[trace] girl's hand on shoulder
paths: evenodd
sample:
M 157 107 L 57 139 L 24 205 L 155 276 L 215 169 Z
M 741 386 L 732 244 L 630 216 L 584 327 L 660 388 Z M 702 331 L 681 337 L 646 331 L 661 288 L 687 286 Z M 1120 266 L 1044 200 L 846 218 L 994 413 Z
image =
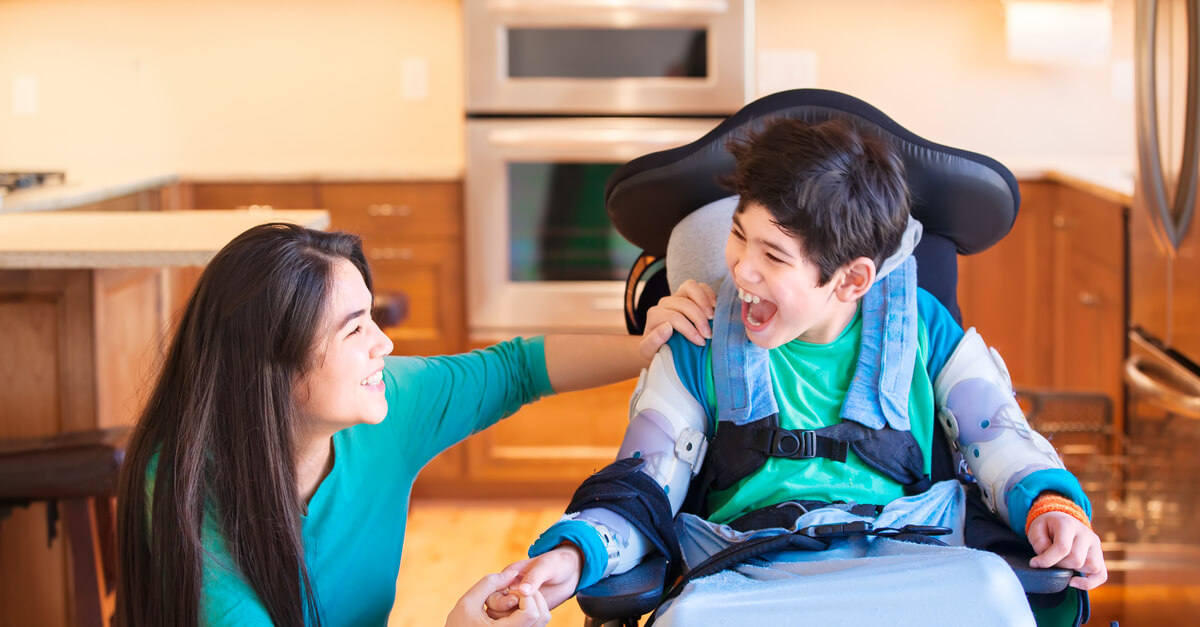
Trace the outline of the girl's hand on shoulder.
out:
M 471 627 L 482 626 L 505 627 L 543 627 L 549 623 L 550 612 L 545 599 L 539 591 L 528 585 L 521 585 L 514 589 L 509 588 L 520 577 L 520 572 L 515 570 L 507 570 L 503 573 L 487 575 L 477 583 L 462 597 L 448 616 L 446 622 L 446 627 Z M 501 612 L 494 612 L 484 607 L 489 595 L 503 593 L 512 597 L 514 603 L 508 610 Z
M 1069 585 L 1080 589 L 1087 590 L 1097 587 L 1107 580 L 1107 570 L 1099 538 L 1088 526 L 1067 513 L 1051 511 L 1037 517 L 1029 526 L 1028 537 L 1037 555 L 1030 561 L 1030 566 L 1037 568 L 1059 567 L 1076 570 L 1080 575 L 1071 579 Z
M 679 332 L 695 345 L 703 345 L 712 335 L 710 321 L 714 315 L 716 299 L 716 294 L 708 284 L 689 279 L 682 284 L 675 294 L 663 298 L 647 311 L 647 319 L 641 345 L 641 354 L 648 362 L 670 337 L 673 331 Z

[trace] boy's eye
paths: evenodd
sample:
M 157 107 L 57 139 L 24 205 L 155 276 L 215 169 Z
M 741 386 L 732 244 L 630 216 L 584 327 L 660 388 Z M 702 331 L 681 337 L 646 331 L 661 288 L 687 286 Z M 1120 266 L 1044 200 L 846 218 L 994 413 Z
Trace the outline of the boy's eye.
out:
M 731 231 L 731 235 L 739 240 L 744 240 L 742 233 L 735 226 Z
M 770 253 L 764 253 L 768 260 L 777 263 L 783 263 L 782 259 Z

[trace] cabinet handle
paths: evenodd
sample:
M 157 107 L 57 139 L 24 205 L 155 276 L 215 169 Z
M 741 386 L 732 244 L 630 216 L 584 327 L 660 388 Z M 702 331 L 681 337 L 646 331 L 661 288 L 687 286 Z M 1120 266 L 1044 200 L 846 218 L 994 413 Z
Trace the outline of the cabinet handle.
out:
M 241 205 L 236 207 L 237 210 L 243 210 L 251 212 L 268 212 L 274 210 L 273 206 L 269 205 L 256 205 Z
M 370 249 L 368 255 L 371 259 L 380 260 L 395 260 L 397 259 L 406 261 L 411 260 L 414 256 L 414 251 L 410 248 L 376 248 Z
M 1067 225 L 1067 221 L 1064 215 L 1059 214 L 1055 214 L 1052 219 L 1052 224 L 1054 228 L 1059 229 L 1065 229 Z
M 1084 291 L 1079 293 L 1078 298 L 1080 303 L 1085 306 L 1090 307 L 1098 305 L 1100 301 L 1099 295 L 1091 292 Z
M 389 217 L 393 216 L 400 217 L 407 217 L 412 215 L 412 208 L 408 205 L 376 204 L 372 204 L 367 207 L 367 214 L 372 217 Z

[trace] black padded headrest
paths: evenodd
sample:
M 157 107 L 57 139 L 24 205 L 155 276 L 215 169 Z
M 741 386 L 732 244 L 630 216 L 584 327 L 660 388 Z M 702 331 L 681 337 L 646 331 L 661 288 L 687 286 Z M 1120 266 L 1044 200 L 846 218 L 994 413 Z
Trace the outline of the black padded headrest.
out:
M 1020 199 L 1017 183 L 1010 171 L 992 158 L 930 142 L 908 131 L 873 106 L 843 93 L 814 89 L 799 89 L 772 94 L 750 103 L 701 138 L 685 146 L 646 155 L 622 165 L 607 182 L 606 205 L 612 222 L 624 237 L 653 256 L 665 256 L 670 230 L 685 216 L 708 203 L 733 193 L 719 183 L 719 178 L 733 173 L 734 160 L 725 147 L 731 138 L 742 137 L 774 117 L 794 117 L 815 123 L 837 117 L 849 119 L 865 132 L 879 136 L 896 145 L 902 154 L 913 201 L 912 215 L 922 223 L 925 231 L 951 239 L 960 254 L 978 253 L 1007 235 L 1016 217 Z

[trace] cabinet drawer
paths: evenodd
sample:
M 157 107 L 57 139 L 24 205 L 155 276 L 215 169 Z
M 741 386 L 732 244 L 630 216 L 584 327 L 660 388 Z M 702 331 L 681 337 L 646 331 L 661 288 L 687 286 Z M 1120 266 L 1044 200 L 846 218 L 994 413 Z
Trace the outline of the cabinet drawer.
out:
M 407 183 L 403 184 L 321 184 L 319 191 L 322 206 L 331 212 L 331 228 L 354 232 L 368 239 L 374 236 L 401 237 L 426 236 L 455 236 L 461 233 L 461 189 L 459 183 Z
M 190 206 L 199 209 L 231 209 L 256 205 L 264 205 L 279 209 L 303 209 L 320 208 L 317 203 L 316 186 L 310 183 L 198 183 L 192 185 Z
M 409 241 L 393 246 L 369 246 L 364 251 L 372 270 L 375 292 L 380 298 L 399 293 L 405 298 L 407 305 L 406 317 L 400 324 L 383 329 L 395 344 L 394 353 L 428 355 L 461 352 L 465 336 L 465 325 L 462 286 L 461 247 L 449 241 L 415 242 Z

